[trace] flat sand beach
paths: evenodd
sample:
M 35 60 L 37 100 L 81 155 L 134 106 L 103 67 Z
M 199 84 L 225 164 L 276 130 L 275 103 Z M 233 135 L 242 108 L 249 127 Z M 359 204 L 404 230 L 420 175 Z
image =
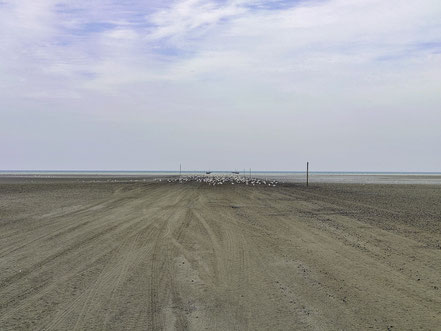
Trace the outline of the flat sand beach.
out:
M 314 183 L 308 188 L 298 183 L 280 184 L 276 186 L 224 185 L 212 186 L 202 183 L 172 183 L 155 181 L 149 177 L 133 181 L 129 178 L 39 178 L 1 177 L 0 182 L 0 330 L 7 330 L 258 330 L 439 330 L 441 323 L 441 185 L 415 185 Z

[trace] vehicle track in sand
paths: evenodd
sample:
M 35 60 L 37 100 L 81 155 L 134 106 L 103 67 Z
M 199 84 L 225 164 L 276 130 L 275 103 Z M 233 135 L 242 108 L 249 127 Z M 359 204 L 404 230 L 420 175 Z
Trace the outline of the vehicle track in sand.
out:
M 374 186 L 317 185 L 309 189 L 299 186 L 263 187 L 239 185 L 210 186 L 198 183 L 128 183 L 52 184 L 48 181 L 40 193 L 35 183 L 29 193 L 25 182 L 8 187 L 6 222 L 0 218 L 0 330 L 32 329 L 47 330 L 74 329 L 155 330 L 185 329 L 251 330 L 290 329 L 313 330 L 363 329 L 436 329 L 441 323 L 441 250 L 435 246 L 441 241 L 435 218 L 441 214 L 441 205 L 424 203 L 441 192 L 434 187 L 416 189 L 427 195 L 418 200 L 412 190 L 401 186 L 380 187 Z M 46 197 L 48 207 L 40 206 L 45 189 L 52 194 Z M 19 199 L 26 199 L 25 206 L 36 206 L 23 212 Z M 375 200 L 375 194 L 389 199 L 387 203 Z M 86 193 L 88 189 L 95 193 L 89 197 Z M 415 209 L 405 205 L 415 203 Z

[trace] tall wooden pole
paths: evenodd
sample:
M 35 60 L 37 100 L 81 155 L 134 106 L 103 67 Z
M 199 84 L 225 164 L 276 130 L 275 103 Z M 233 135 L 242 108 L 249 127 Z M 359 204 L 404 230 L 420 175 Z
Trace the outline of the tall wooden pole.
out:
M 307 166 L 306 181 L 306 185 L 308 188 L 309 184 L 309 162 L 307 162 Z
M 179 175 L 181 176 L 182 169 L 181 168 L 181 163 L 180 166 L 180 170 Z

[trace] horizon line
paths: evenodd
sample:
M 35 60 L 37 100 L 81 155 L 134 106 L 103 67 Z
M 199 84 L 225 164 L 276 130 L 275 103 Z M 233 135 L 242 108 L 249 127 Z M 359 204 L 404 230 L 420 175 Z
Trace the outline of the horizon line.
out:
M 162 173 L 179 173 L 179 170 L 95 170 L 56 170 L 52 169 L 48 170 L 32 169 L 34 170 L 0 170 L 0 173 L 71 173 Z M 310 169 L 309 173 L 346 173 L 363 174 L 361 173 L 376 174 L 441 174 L 441 171 L 381 171 L 343 170 L 321 170 L 311 171 Z M 243 171 L 235 170 L 208 170 L 211 173 L 230 173 L 234 171 L 241 173 L 306 173 L 306 170 L 249 170 Z M 183 170 L 180 173 L 205 173 L 207 170 Z

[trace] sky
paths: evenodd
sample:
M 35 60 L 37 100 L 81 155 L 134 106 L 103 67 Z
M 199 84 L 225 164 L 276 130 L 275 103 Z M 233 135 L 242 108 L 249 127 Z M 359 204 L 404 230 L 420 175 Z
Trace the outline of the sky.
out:
M 441 171 L 441 1 L 437 0 L 266 0 L 182 0 L 170 1 L 0 0 L 0 170 L 175 170 L 181 162 L 184 170 L 303 170 L 307 160 L 314 171 Z

